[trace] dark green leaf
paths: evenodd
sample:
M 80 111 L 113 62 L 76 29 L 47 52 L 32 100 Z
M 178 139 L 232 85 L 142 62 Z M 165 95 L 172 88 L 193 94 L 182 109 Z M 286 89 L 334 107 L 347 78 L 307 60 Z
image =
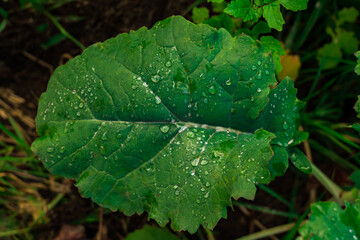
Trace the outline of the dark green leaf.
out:
M 210 18 L 203 23 L 205 23 L 217 29 L 224 28 L 231 33 L 233 32 L 233 23 L 231 18 L 226 14 L 220 14 L 222 15 L 217 15 Z

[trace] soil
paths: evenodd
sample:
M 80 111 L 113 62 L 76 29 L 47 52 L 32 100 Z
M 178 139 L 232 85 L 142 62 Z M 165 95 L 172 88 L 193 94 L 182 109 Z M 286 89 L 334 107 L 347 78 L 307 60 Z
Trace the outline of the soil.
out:
M 26 101 L 16 106 L 26 115 L 33 119 L 35 118 L 38 100 L 42 92 L 46 90 L 48 80 L 53 70 L 68 59 L 81 53 L 80 49 L 71 41 L 65 40 L 45 50 L 40 46 L 59 32 L 44 15 L 29 8 L 21 10 L 18 1 L 10 0 L 1 3 L 0 7 L 10 11 L 8 22 L 5 30 L 0 33 L 0 86 L 11 90 Z M 174 1 L 156 0 L 147 1 L 141 0 L 109 0 L 105 1 L 93 0 L 79 0 L 70 2 L 50 12 L 57 17 L 67 31 L 86 46 L 115 36 L 120 33 L 138 29 L 143 26 L 150 27 L 156 22 L 169 16 L 182 14 L 194 1 L 190 0 L 178 0 Z M 49 222 L 36 229 L 36 239 L 54 239 L 64 224 L 81 224 L 85 226 L 87 239 L 92 239 L 98 233 L 98 222 L 86 221 L 79 222 L 91 213 L 96 217 L 99 213 L 94 211 L 94 204 L 89 200 L 80 197 L 75 187 L 64 197 L 67 199 L 48 213 Z M 228 220 L 222 219 L 214 229 L 215 239 L 234 239 L 259 230 L 254 225 L 254 221 L 259 220 L 267 228 L 287 223 L 288 219 L 267 214 L 249 210 L 249 216 L 234 206 L 234 210 L 228 208 Z M 299 183 L 296 195 L 296 210 L 302 212 L 309 202 L 308 187 L 317 188 L 315 181 L 310 181 L 311 186 L 305 185 L 301 178 L 307 177 L 294 170 L 289 170 L 285 176 L 274 181 L 269 186 L 290 201 L 293 191 L 294 181 Z M 106 233 L 106 239 L 122 239 L 128 233 L 140 228 L 147 223 L 147 215 L 135 216 L 128 217 L 119 212 L 109 213 L 105 211 L 103 226 Z M 254 204 L 285 211 L 289 211 L 286 206 L 260 189 L 257 195 Z M 24 129 L 29 132 L 30 141 L 36 137 L 34 126 L 22 122 L 21 118 L 18 118 Z M 193 235 L 182 233 L 191 239 L 199 239 L 197 234 Z M 47 27 L 42 33 L 37 29 L 45 23 Z M 83 17 L 83 20 L 72 21 L 71 16 Z M 157 224 L 151 220 L 150 224 Z M 5 119 L 0 118 L 4 123 Z M 189 14 L 185 15 L 189 19 Z

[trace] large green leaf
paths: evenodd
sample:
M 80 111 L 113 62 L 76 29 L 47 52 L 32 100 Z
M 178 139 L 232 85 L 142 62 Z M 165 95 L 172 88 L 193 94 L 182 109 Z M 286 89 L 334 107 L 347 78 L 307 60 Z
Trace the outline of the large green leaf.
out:
M 311 208 L 312 212 L 310 218 L 305 225 L 300 228 L 299 232 L 303 239 L 319 239 L 323 240 L 344 239 L 349 239 L 356 240 L 360 238 L 360 199 L 354 204 L 346 203 L 346 209 L 342 210 L 338 203 L 332 202 L 322 202 L 314 203 Z
M 221 217 L 226 217 L 226 207 L 231 205 L 231 197 L 253 199 L 256 191 L 255 183 L 269 183 L 271 176 L 268 165 L 273 155 L 271 144 L 278 147 L 277 152 L 282 153 L 281 149 L 298 142 L 297 122 L 302 103 L 296 99 L 296 90 L 291 80 L 285 78 L 278 86 L 275 76 L 275 67 L 271 54 L 263 49 L 258 42 L 244 35 L 234 38 L 224 29 L 216 30 L 205 24 L 196 25 L 180 17 L 172 17 L 158 23 L 150 30 L 143 28 L 91 46 L 80 55 L 57 69 L 51 78 L 46 92 L 41 96 L 36 123 L 40 137 L 33 143 L 32 148 L 39 156 L 46 168 L 56 174 L 75 179 L 80 192 L 102 206 L 121 211 L 129 215 L 146 211 L 163 227 L 170 219 L 173 229 L 195 232 L 200 225 L 213 228 Z M 285 172 L 287 158 L 274 162 L 275 175 Z

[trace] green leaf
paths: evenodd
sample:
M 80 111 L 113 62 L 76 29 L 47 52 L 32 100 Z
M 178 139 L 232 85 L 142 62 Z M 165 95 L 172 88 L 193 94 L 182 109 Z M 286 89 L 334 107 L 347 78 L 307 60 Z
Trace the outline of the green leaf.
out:
M 360 75 L 360 51 L 357 51 L 355 54 L 355 55 L 357 58 L 357 64 L 354 71 L 355 71 L 356 74 Z
M 283 30 L 282 29 L 282 27 L 285 22 L 283 18 L 282 14 L 280 10 L 280 3 L 276 1 L 276 2 L 266 5 L 263 8 L 263 15 L 266 20 L 271 28 L 273 28 L 279 31 Z
M 319 50 L 317 55 L 317 59 L 319 63 L 319 65 L 323 65 L 323 69 L 330 69 L 336 67 L 339 63 L 342 58 L 342 53 L 339 46 L 337 44 L 331 43 L 330 44 L 326 44 L 320 49 Z
M 255 9 L 250 1 L 251 0 L 233 0 L 227 7 L 224 11 L 227 14 L 235 16 L 236 18 L 240 17 L 243 21 L 252 21 L 252 20 L 256 21 L 260 18 L 262 14 L 262 10 L 261 8 Z
M 207 8 L 203 7 L 200 8 L 194 7 L 192 11 L 192 18 L 195 23 L 201 23 L 208 19 L 209 17 L 209 10 Z
M 224 28 L 230 33 L 234 32 L 233 31 L 233 23 L 231 18 L 226 14 L 220 14 L 222 15 L 217 15 L 210 18 L 203 23 L 205 23 L 217 29 Z
M 269 161 L 269 168 L 273 179 L 274 178 L 278 176 L 282 176 L 284 175 L 289 164 L 288 159 L 289 157 L 287 152 L 284 148 L 274 145 L 276 146 L 272 146 L 272 151 L 273 149 L 274 154 L 273 158 Z
M 344 30 L 340 31 L 338 31 L 338 44 L 341 49 L 343 49 L 346 54 L 353 54 L 358 48 L 359 42 L 356 37 L 355 37 L 353 32 L 349 32 Z
M 233 38 L 225 29 L 216 30 L 205 24 L 196 25 L 180 17 L 172 17 L 158 23 L 150 30 L 143 28 L 91 46 L 80 55 L 57 69 L 51 78 L 46 92 L 41 96 L 36 123 L 40 137 L 33 143 L 32 148 L 39 156 L 46 168 L 55 174 L 74 179 L 82 195 L 111 210 L 119 210 L 129 215 L 145 211 L 163 227 L 171 220 L 171 227 L 176 230 L 187 230 L 193 234 L 200 225 L 212 229 L 221 217 L 226 217 L 226 207 L 231 205 L 231 198 L 253 199 L 256 191 L 255 183 L 268 183 L 271 179 L 268 163 L 274 154 L 270 146 L 286 148 L 293 142 L 299 118 L 299 112 L 303 105 L 296 97 L 296 90 L 292 81 L 286 78 L 277 85 L 273 57 L 258 42 L 244 35 Z
M 360 225 L 358 224 L 360 221 L 360 199 L 354 204 L 346 203 L 346 209 L 342 210 L 338 203 L 332 202 L 318 202 L 313 204 L 311 208 L 312 212 L 309 220 L 299 230 L 300 235 L 307 239 L 319 239 L 323 240 L 344 239 L 358 239 L 360 236 Z
M 343 9 L 339 11 L 338 24 L 341 25 L 345 23 L 354 23 L 358 17 L 359 16 L 359 12 L 356 8 L 352 7 L 348 8 L 343 8 Z
M 294 11 L 303 10 L 307 9 L 307 4 L 309 0 L 279 0 L 279 3 L 288 10 Z
M 165 228 L 160 228 L 153 226 L 146 225 L 141 229 L 136 231 L 126 236 L 125 240 L 177 240 L 180 238 L 178 238 L 167 229 Z
M 271 30 L 269 26 L 266 22 L 262 21 L 259 21 L 251 30 L 251 34 L 253 35 L 250 35 L 256 39 L 260 38 L 259 37 L 259 35 L 269 33 L 271 32 Z
M 307 174 L 309 174 L 312 172 L 311 165 L 309 161 L 302 151 L 296 148 L 290 148 L 289 151 L 289 156 L 291 161 L 294 165 L 296 167 L 303 172 Z
M 281 57 L 279 56 L 284 56 L 286 53 L 282 46 L 280 41 L 271 36 L 265 36 L 261 37 L 260 41 L 262 45 L 266 51 L 270 51 L 272 54 L 274 59 L 276 72 L 278 74 L 282 69 L 283 68 L 281 64 Z

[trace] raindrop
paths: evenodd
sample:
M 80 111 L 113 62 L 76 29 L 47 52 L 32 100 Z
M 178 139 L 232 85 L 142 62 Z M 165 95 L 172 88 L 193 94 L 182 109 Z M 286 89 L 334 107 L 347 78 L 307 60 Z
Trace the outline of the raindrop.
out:
M 265 70 L 265 74 L 268 75 L 271 73 L 267 70 Z
M 285 130 L 289 128 L 289 124 L 285 121 L 284 121 L 283 125 L 282 125 Z
M 191 165 L 195 167 L 198 166 L 199 162 L 199 160 L 201 159 L 198 158 L 194 159 L 191 163 Z
M 47 152 L 50 152 L 48 153 L 54 152 L 54 148 L 50 147 L 48 149 L 47 147 Z
M 194 169 L 190 171 L 189 170 L 189 174 L 192 176 L 196 175 L 195 174 L 195 170 Z
M 79 108 L 83 108 L 84 104 L 82 103 L 80 103 L 79 106 Z
M 160 76 L 159 75 L 155 75 L 151 77 L 151 79 L 154 83 L 158 83 L 160 80 Z
M 107 132 L 104 132 L 101 138 L 103 140 L 107 140 L 107 135 L 106 137 Z
M 65 146 L 62 146 L 59 151 L 60 153 L 64 153 L 65 151 Z
M 175 193 L 176 196 L 179 196 L 180 194 L 179 190 L 176 190 Z
M 255 65 L 254 65 L 250 68 L 254 71 L 257 69 Z
M 230 86 L 232 83 L 231 79 L 229 79 L 226 81 L 226 85 Z
M 205 188 L 201 188 L 201 191 L 205 191 Z
M 209 164 L 208 163 L 208 161 L 206 160 L 202 160 L 200 164 L 203 165 Z
M 210 90 L 208 91 L 212 94 L 215 94 L 216 92 L 216 87 L 213 85 L 211 85 L 208 90 Z
M 277 98 L 277 94 L 275 93 L 274 92 L 274 97 Z
M 258 80 L 262 79 L 262 74 L 260 72 L 257 76 L 257 79 L 260 79 Z
M 79 116 L 82 114 L 79 112 L 77 112 L 76 115 Z
M 196 137 L 195 136 L 194 132 L 190 131 L 188 132 L 187 133 L 187 137 L 192 138 Z
M 209 192 L 207 192 L 204 196 L 204 198 L 208 198 L 209 196 Z
M 163 133 L 167 133 L 170 129 L 170 126 L 166 125 L 164 125 L 160 127 L 160 131 Z
M 262 90 L 259 88 L 257 88 L 257 92 L 260 93 Z
M 205 187 L 210 187 L 210 183 L 208 182 L 207 181 L 205 185 L 207 186 Z
M 155 98 L 155 102 L 157 105 L 161 103 L 161 99 L 157 96 Z
M 171 67 L 171 65 L 172 65 L 170 61 L 166 62 L 165 66 L 167 67 Z
M 261 65 L 261 61 L 260 60 L 256 63 L 260 66 Z
M 268 64 L 266 64 L 264 66 L 266 70 L 268 68 Z

